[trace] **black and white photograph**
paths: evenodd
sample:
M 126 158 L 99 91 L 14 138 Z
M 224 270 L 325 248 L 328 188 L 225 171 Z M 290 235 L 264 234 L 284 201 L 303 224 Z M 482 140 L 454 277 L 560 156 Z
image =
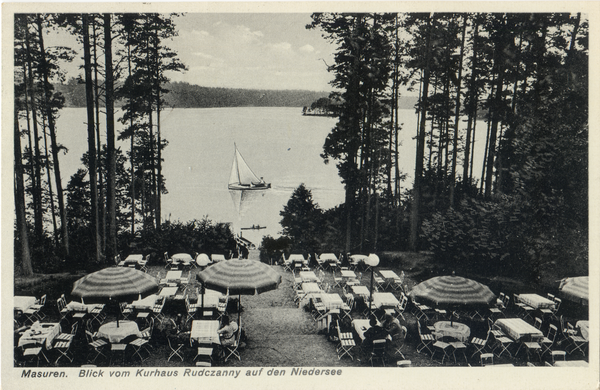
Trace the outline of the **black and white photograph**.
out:
M 598 3 L 307 2 L 267 3 L 4 3 L 2 14 L 2 386 L 17 389 L 128 386 L 171 389 L 195 386 L 277 388 L 459 388 L 596 389 L 600 383 L 598 336 L 598 212 L 594 203 L 599 177 L 595 156 L 598 114 Z

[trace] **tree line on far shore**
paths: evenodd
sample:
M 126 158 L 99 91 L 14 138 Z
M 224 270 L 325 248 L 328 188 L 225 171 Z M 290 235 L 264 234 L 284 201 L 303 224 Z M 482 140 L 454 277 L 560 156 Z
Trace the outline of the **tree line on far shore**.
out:
M 164 98 L 166 107 L 173 108 L 202 108 L 225 107 L 302 107 L 310 104 L 316 100 L 327 96 L 329 92 L 324 92 L 301 90 L 272 90 L 206 87 L 185 82 L 169 82 L 163 87 L 170 92 Z M 55 89 L 65 97 L 65 107 L 86 107 L 85 88 L 83 82 L 75 78 L 70 78 L 67 82 L 55 85 Z M 114 103 L 118 107 L 123 105 L 125 101 L 118 100 Z

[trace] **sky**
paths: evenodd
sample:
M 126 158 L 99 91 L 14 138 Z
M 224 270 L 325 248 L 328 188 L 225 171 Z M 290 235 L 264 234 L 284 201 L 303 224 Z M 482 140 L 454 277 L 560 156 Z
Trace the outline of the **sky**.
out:
M 334 47 L 321 37 L 321 30 L 308 30 L 304 27 L 311 22 L 310 14 L 268 14 L 264 13 L 240 14 L 208 14 L 190 13 L 174 19 L 180 33 L 169 45 L 178 52 L 179 57 L 189 70 L 184 73 L 171 75 L 172 81 L 183 81 L 204 86 L 215 87 L 265 89 L 296 89 L 320 91 L 328 91 L 332 89 L 329 83 L 333 76 L 327 70 L 326 63 L 332 64 Z
M 172 72 L 167 76 L 173 81 L 181 81 L 208 87 L 242 88 L 247 89 L 295 89 L 315 91 L 332 91 L 330 81 L 334 76 L 327 71 L 326 63 L 332 65 L 335 47 L 329 44 L 321 35 L 321 30 L 308 30 L 304 27 L 312 21 L 309 13 L 189 13 L 173 18 L 179 35 L 164 43 L 177 52 L 179 58 L 189 69 L 184 72 Z M 68 73 L 68 78 L 74 77 L 83 71 L 77 69 L 82 62 L 82 47 L 70 34 L 49 32 L 47 46 L 56 45 L 70 46 L 79 53 L 72 64 L 62 64 Z

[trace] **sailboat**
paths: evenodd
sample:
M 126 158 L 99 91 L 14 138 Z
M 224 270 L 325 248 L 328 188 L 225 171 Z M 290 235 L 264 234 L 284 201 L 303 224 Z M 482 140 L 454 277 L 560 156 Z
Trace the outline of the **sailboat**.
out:
M 261 178 L 257 177 L 247 164 L 237 148 L 237 147 L 234 143 L 235 151 L 228 187 L 229 190 L 264 190 L 271 187 L 271 183 L 267 183 Z

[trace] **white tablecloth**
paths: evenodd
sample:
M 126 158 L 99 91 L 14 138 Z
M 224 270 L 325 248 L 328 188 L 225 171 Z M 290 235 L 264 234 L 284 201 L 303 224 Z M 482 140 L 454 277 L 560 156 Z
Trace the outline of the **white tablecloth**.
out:
M 319 279 L 317 277 L 313 271 L 302 271 L 299 273 L 301 278 L 302 282 L 318 282 Z
M 368 299 L 369 295 L 369 290 L 366 286 L 360 285 L 354 285 L 356 286 L 351 286 L 353 293 L 357 295 L 361 296 L 366 300 Z
M 156 303 L 157 298 L 158 300 L 158 295 L 156 294 L 152 294 L 140 300 L 133 301 L 132 304 L 133 308 L 134 308 L 138 310 L 149 310 L 153 309 L 153 308 Z
M 361 340 L 365 340 L 364 332 L 370 328 L 370 325 L 369 320 L 365 319 L 353 319 L 352 324 L 356 332 Z
M 182 275 L 182 271 L 168 271 L 165 277 L 166 280 L 169 281 L 178 281 L 180 280 Z
M 189 254 L 185 253 L 179 253 L 172 256 L 171 257 L 171 258 L 174 264 L 181 264 L 188 265 L 195 260 Z
M 107 339 L 111 343 L 120 343 L 124 339 L 129 336 L 136 335 L 134 336 L 140 337 L 141 333 L 136 322 L 130 321 L 118 321 L 119 326 L 117 328 L 117 322 L 113 321 L 102 325 L 98 330 L 97 335 L 99 338 L 103 338 Z
M 143 255 L 141 254 L 130 254 L 124 261 L 125 264 L 133 263 L 137 263 L 136 264 L 142 261 L 143 261 Z
M 379 272 L 385 280 L 386 279 L 390 279 L 394 280 L 395 279 L 399 279 L 398 275 L 394 272 L 390 270 L 380 270 Z
M 341 309 L 344 304 L 344 303 L 341 297 L 336 293 L 328 294 L 323 292 L 320 296 L 322 302 L 328 310 L 335 309 Z
M 177 291 L 178 291 L 178 287 L 163 287 L 160 292 L 159 295 L 159 296 L 170 297 L 176 295 Z
M 196 342 L 202 344 L 220 344 L 220 340 L 219 335 L 217 332 L 220 325 L 218 320 L 194 320 L 191 327 L 190 338 L 191 342 Z
M 554 302 L 548 299 L 537 294 L 520 294 L 519 297 L 522 302 L 533 308 L 538 309 L 549 309 L 554 307 Z
M 30 308 L 31 306 L 35 304 L 36 300 L 36 297 L 32 296 L 14 296 L 14 310 L 23 312 Z
M 444 321 L 439 321 L 434 324 L 435 333 L 443 337 L 451 337 L 456 339 L 462 342 L 467 342 L 469 338 L 470 334 L 470 329 L 467 325 L 460 323 L 456 322 Z
M 219 299 L 219 295 L 213 294 L 206 294 L 202 295 L 199 295 L 198 298 L 196 305 L 199 308 L 203 305 L 204 308 L 214 308 L 218 307 Z M 203 299 L 204 296 L 204 301 Z
M 384 308 L 382 309 L 393 308 L 400 304 L 399 303 L 398 299 L 390 292 L 373 292 L 373 303 L 376 308 Z
M 53 341 L 61 331 L 61 327 L 59 323 L 41 323 L 37 320 L 30 328 L 23 333 L 18 342 L 18 346 L 20 347 L 31 344 L 35 344 L 39 346 L 43 346 L 45 342 L 46 349 L 51 349 L 52 347 Z
M 357 277 L 355 272 L 351 270 L 342 270 L 341 272 L 341 276 L 344 278 L 355 278 Z
M 525 337 L 530 337 L 532 341 L 543 339 L 543 333 L 539 330 L 523 320 L 519 318 L 503 318 L 499 319 L 495 322 L 495 326 L 501 330 L 506 334 L 513 339 L 517 341 Z

